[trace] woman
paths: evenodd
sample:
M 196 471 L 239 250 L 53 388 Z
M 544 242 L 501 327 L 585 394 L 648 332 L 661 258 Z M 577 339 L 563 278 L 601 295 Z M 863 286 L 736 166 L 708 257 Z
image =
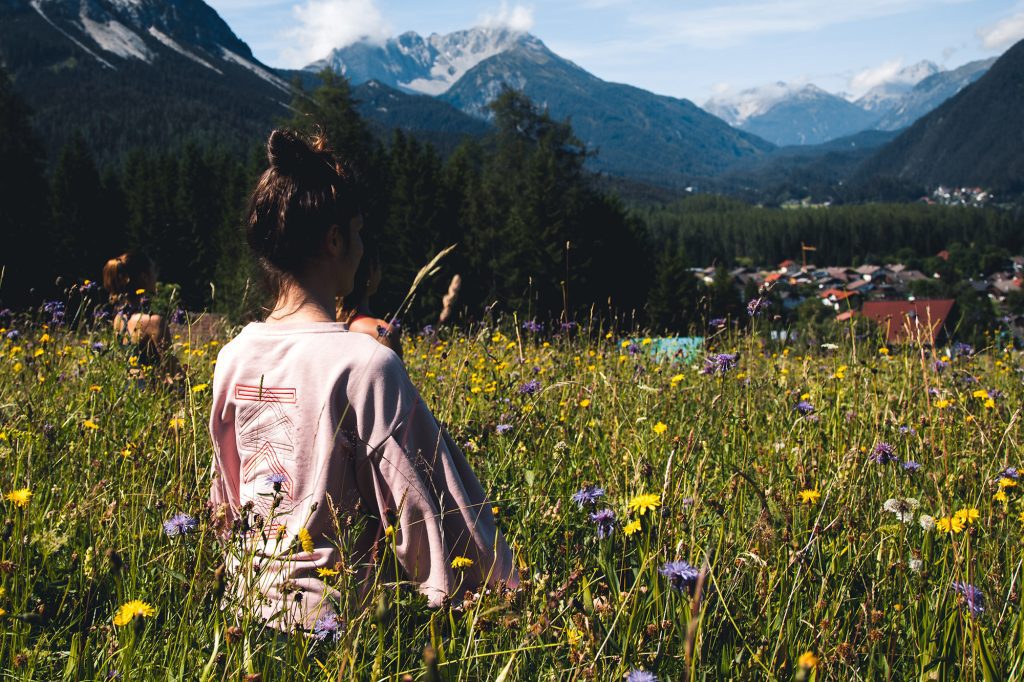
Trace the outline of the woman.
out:
M 412 384 L 398 356 L 365 334 L 353 333 L 335 319 L 335 299 L 350 293 L 363 249 L 360 234 L 362 219 L 350 177 L 319 138 L 309 142 L 290 131 L 273 131 L 268 142 L 269 169 L 262 175 L 251 197 L 246 237 L 271 282 L 276 301 L 265 322 L 251 323 L 220 351 L 216 366 L 210 427 L 215 450 L 211 500 L 218 514 L 246 535 L 251 571 L 240 558 L 227 560 L 237 592 L 253 611 L 278 629 L 310 628 L 335 614 L 336 605 L 351 598 L 359 602 L 370 595 L 376 558 L 391 550 L 405 574 L 435 606 L 480 586 L 518 583 L 510 551 L 495 523 L 490 502 L 459 448 L 438 424 Z M 343 578 L 355 573 L 354 584 L 342 594 L 333 572 L 340 569 Z M 353 539 L 345 529 L 362 528 Z
M 152 260 L 141 252 L 129 251 L 107 261 L 103 269 L 102 278 L 104 287 L 109 292 L 111 304 L 117 309 L 113 322 L 114 331 L 121 336 L 125 344 L 133 344 L 137 347 L 139 365 L 160 367 L 172 375 L 180 370 L 177 360 L 169 351 L 171 340 L 167 322 L 163 316 L 141 311 L 143 298 L 155 292 L 157 279 L 156 267 Z
M 401 327 L 396 323 L 389 323 L 385 320 L 377 318 L 370 309 L 369 298 L 377 292 L 381 281 L 381 267 L 379 254 L 374 245 L 367 244 L 354 278 L 354 289 L 342 298 L 338 310 L 337 319 L 347 324 L 350 331 L 367 334 L 392 350 L 401 358 L 402 354 L 401 343 Z

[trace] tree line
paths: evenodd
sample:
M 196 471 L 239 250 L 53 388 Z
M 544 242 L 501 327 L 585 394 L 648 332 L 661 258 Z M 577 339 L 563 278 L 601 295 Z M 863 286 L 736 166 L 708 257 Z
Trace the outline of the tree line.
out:
M 494 125 L 490 135 L 467 139 L 447 157 L 400 130 L 382 142 L 359 115 L 348 83 L 344 78 L 325 71 L 316 90 L 298 92 L 291 106 L 295 116 L 280 125 L 325 135 L 336 151 L 356 169 L 367 235 L 377 244 L 385 271 L 376 312 L 397 312 L 420 268 L 445 246 L 458 245 L 399 314 L 419 324 L 434 321 L 452 274 L 461 275 L 460 310 L 474 318 L 494 310 L 516 311 L 522 317 L 570 320 L 589 314 L 626 316 L 637 323 L 683 331 L 743 307 L 739 292 L 724 280 L 705 287 L 688 269 L 696 265 L 775 261 L 799 255 L 800 241 L 816 244 L 819 263 L 853 263 L 884 250 L 928 255 L 954 242 L 989 244 L 1000 252 L 1021 249 L 1020 215 L 1003 212 L 904 205 L 850 206 L 817 211 L 765 209 L 722 197 L 702 196 L 659 206 L 628 207 L 583 168 L 591 151 L 574 135 L 569 121 L 557 121 L 519 92 L 507 89 L 492 104 Z M 104 260 L 129 248 L 142 248 L 158 262 L 161 281 L 178 284 L 183 302 L 192 309 L 214 309 L 240 319 L 257 314 L 261 300 L 254 285 L 259 274 L 247 256 L 241 229 L 247 195 L 267 161 L 258 140 L 247 157 L 189 140 L 174 150 L 135 148 L 121 162 L 98 165 L 90 141 L 76 134 L 49 164 L 31 125 L 31 113 L 0 73 L 0 152 L 4 161 L 0 219 L 5 256 L 0 304 L 27 305 L 82 279 L 98 279 Z

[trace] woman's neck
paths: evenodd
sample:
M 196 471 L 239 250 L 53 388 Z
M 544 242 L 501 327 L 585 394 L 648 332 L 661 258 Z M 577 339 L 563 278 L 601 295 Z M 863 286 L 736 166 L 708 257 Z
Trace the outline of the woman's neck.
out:
M 319 287 L 306 285 L 300 282 L 283 284 L 274 307 L 266 319 L 266 323 L 299 322 L 335 322 L 334 291 L 328 291 L 326 287 Z

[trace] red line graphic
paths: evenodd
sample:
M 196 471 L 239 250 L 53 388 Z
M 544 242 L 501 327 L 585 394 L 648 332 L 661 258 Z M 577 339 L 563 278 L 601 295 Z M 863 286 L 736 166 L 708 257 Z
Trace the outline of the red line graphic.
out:
M 254 386 L 238 384 L 234 388 L 234 396 L 237 401 L 280 403 L 288 403 L 295 404 L 297 401 L 295 388 L 275 388 L 263 386 Z

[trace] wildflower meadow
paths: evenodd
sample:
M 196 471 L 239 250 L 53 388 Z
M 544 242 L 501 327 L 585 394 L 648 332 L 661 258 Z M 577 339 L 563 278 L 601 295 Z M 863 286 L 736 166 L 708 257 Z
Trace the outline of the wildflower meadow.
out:
M 153 376 L 103 322 L 72 311 L 72 304 L 0 319 L 0 446 L 3 528 L 0 543 L 0 666 L 6 679 L 33 680 L 785 680 L 1003 680 L 1024 678 L 1024 614 L 1020 604 L 1024 529 L 1021 435 L 1022 354 L 1003 348 L 888 346 L 859 333 L 825 346 L 773 342 L 762 318 L 720 322 L 691 353 L 662 353 L 645 333 L 595 321 L 565 324 L 514 318 L 405 334 L 405 362 L 425 401 L 458 441 L 487 489 L 524 581 L 518 589 L 469 594 L 433 610 L 411 585 L 380 574 L 366 606 L 351 605 L 304 634 L 272 632 L 238 606 L 240 597 L 225 587 L 225 557 L 241 551 L 237 537 L 219 538 L 207 503 L 212 450 L 207 432 L 211 378 L 217 351 L 234 333 L 190 315 L 176 326 L 173 349 L 186 371 L 177 381 Z M 340 564 L 321 573 L 344 592 L 352 586 L 353 567 Z M 339 538 L 360 520 L 341 517 Z M 379 565 L 395 561 L 382 545 Z

